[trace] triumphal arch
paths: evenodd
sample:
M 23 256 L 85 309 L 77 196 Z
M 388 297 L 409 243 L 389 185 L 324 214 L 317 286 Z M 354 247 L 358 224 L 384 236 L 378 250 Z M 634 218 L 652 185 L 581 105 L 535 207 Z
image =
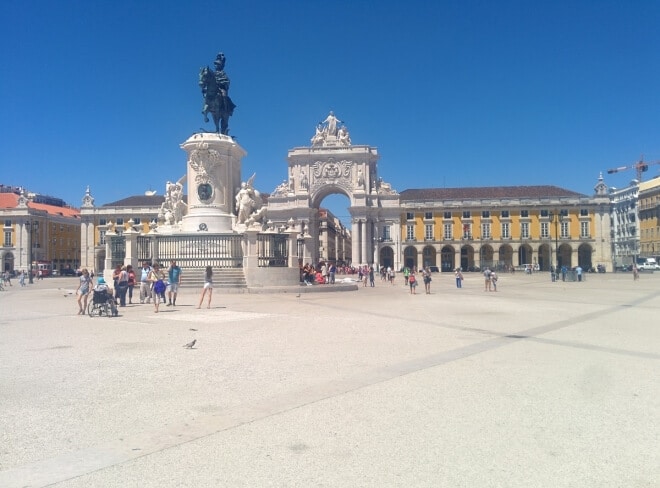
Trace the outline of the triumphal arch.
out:
M 268 199 L 268 220 L 277 226 L 294 223 L 300 230 L 299 244 L 300 254 L 305 262 L 316 263 L 322 260 L 334 258 L 324 253 L 320 246 L 318 237 L 321 223 L 319 208 L 324 198 L 332 194 L 342 194 L 349 198 L 351 222 L 351 255 L 353 264 L 380 264 L 380 247 L 384 249 L 389 261 L 400 254 L 390 247 L 394 242 L 392 237 L 400 235 L 400 217 L 399 194 L 378 175 L 378 148 L 366 145 L 353 144 L 347 126 L 331 112 L 326 118 L 318 124 L 309 146 L 296 147 L 288 151 L 288 178 L 272 192 Z M 382 264 L 394 266 L 399 263 L 393 261 Z

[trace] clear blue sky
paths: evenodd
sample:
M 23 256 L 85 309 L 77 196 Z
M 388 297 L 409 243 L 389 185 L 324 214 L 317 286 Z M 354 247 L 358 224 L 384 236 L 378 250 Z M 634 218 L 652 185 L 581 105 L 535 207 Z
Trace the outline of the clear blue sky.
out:
M 287 176 L 286 151 L 309 143 L 316 124 L 331 110 L 348 125 L 353 143 L 379 147 L 379 174 L 398 190 L 429 187 L 490 186 L 553 184 L 591 195 L 600 170 L 634 163 L 642 153 L 650 161 L 660 159 L 660 38 L 660 4 L 657 0 L 603 1 L 324 1 L 60 1 L 6 0 L 0 4 L 1 71 L 0 80 L 0 182 L 59 197 L 78 207 L 88 184 L 98 205 L 153 189 L 162 194 L 166 180 L 177 179 L 185 173 L 185 154 L 178 145 L 204 125 L 201 114 L 202 98 L 197 82 L 199 67 L 211 64 L 220 50 L 227 56 L 226 71 L 232 81 L 230 94 L 237 106 L 229 129 L 248 153 L 243 165 L 244 178 L 256 172 L 255 187 L 269 193 Z M 634 171 L 604 176 L 609 186 L 625 186 L 634 176 Z M 646 178 L 657 175 L 660 166 L 651 166 Z

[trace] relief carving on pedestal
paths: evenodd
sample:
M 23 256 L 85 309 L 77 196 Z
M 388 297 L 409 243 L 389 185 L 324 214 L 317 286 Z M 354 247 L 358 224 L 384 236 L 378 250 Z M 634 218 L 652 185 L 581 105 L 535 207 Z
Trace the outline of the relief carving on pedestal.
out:
M 188 162 L 192 170 L 196 172 L 195 181 L 199 188 L 208 189 L 206 185 L 210 185 L 214 191 L 219 193 L 217 201 L 224 201 L 224 197 L 222 185 L 215 181 L 215 167 L 223 163 L 223 158 L 218 151 L 209 148 L 208 143 L 200 142 L 197 148 L 190 152 L 190 157 Z M 206 203 L 200 194 L 200 200 Z M 210 199 L 211 195 L 207 195 Z M 206 195 L 208 191 L 204 193 Z

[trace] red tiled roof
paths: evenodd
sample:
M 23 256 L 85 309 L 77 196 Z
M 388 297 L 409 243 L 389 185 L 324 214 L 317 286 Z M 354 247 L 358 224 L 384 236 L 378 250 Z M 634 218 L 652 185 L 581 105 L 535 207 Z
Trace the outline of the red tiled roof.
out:
M 50 215 L 56 215 L 73 218 L 80 218 L 80 211 L 77 209 L 69 207 L 63 207 L 32 202 L 28 202 L 28 208 L 35 210 L 45 212 Z M 12 193 L 0 193 L 0 208 L 16 208 L 18 205 L 19 195 Z
M 15 208 L 17 205 L 19 196 L 14 193 L 0 193 L 0 208 Z
M 425 201 L 440 200 L 488 199 L 525 198 L 530 198 L 534 199 L 538 198 L 577 197 L 587 197 L 585 195 L 558 187 L 549 185 L 543 185 L 539 186 L 520 186 L 486 187 L 442 188 L 414 189 L 408 189 L 400 192 L 400 201 L 414 201 L 421 200 Z
M 73 218 L 80 218 L 80 212 L 78 209 L 67 207 L 62 207 L 44 204 L 38 203 L 28 202 L 28 207 L 37 210 L 44 211 L 51 215 L 56 215 Z

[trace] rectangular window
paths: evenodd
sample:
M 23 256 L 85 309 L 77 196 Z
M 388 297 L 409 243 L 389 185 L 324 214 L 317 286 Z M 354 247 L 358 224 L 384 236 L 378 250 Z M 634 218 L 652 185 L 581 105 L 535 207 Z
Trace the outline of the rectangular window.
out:
M 382 227 L 382 237 L 384 241 L 391 241 L 391 227 L 388 225 Z
M 106 219 L 105 218 L 101 218 L 100 220 L 99 218 L 99 225 L 106 225 L 107 223 Z
M 520 216 L 524 218 L 528 218 L 529 216 L 529 211 L 527 210 L 521 210 L 520 212 Z
M 12 221 L 10 220 L 5 220 L 4 223 L 4 227 L 12 227 Z
M 445 211 L 443 215 L 444 219 L 448 219 L 448 220 L 452 218 L 452 213 L 448 211 Z
M 489 223 L 482 223 L 481 226 L 481 230 L 482 238 L 485 239 L 489 239 L 492 237 L 491 232 L 491 224 Z
M 569 230 L 569 222 L 561 222 L 561 232 L 560 237 L 563 238 L 568 238 L 570 237 Z
M 134 220 L 134 224 L 137 225 L 141 224 L 141 219 L 138 217 L 136 217 L 132 220 Z
M 64 232 L 64 225 L 60 225 L 60 232 Z
M 524 222 L 522 223 L 521 224 L 521 238 L 525 239 L 529 239 L 530 238 L 529 229 L 529 223 L 525 222 Z
M 568 210 L 566 209 L 561 209 L 559 213 L 561 217 L 567 217 L 568 215 Z
M 580 216 L 589 216 L 589 214 L 588 209 L 580 209 Z
M 546 209 L 542 209 L 540 212 L 540 216 L 543 217 L 548 217 L 549 215 L 549 211 Z
M 464 219 L 469 219 L 471 218 L 471 214 L 470 211 L 463 211 L 462 214 Z
M 425 220 L 433 220 L 433 213 L 431 212 L 425 212 L 424 217 Z
M 406 240 L 414 240 L 415 238 L 415 234 L 414 232 L 415 226 L 411 224 L 408 224 L 406 227 Z
M 504 218 L 509 218 L 510 216 L 510 214 L 508 210 L 502 210 L 501 213 L 501 217 Z
M 507 239 L 510 238 L 510 224 L 508 223 L 502 223 L 501 225 L 502 233 L 501 231 L 502 237 L 503 239 Z
M 490 218 L 490 211 L 486 210 L 484 211 L 482 211 L 482 218 L 486 218 L 484 219 Z
M 549 223 L 547 222 L 541 222 L 541 238 L 548 238 L 550 237 L 549 232 Z
M 105 241 L 106 232 L 105 230 L 101 230 L 100 232 L 99 230 L 99 245 L 105 245 L 106 242 Z
M 471 239 L 472 237 L 472 224 L 470 223 L 466 223 L 464 224 L 463 225 L 463 239 Z
M 589 232 L 589 222 L 581 222 L 581 237 L 590 237 Z
M 451 223 L 447 223 L 443 225 L 443 230 L 444 238 L 447 239 L 453 239 L 453 234 L 452 230 L 453 226 Z
M 123 225 L 124 223 L 124 219 L 120 217 L 118 217 L 116 221 L 116 225 Z
M 434 240 L 434 225 L 432 224 L 425 224 L 425 240 Z
M 12 232 L 10 231 L 5 231 L 4 234 L 4 244 L 2 244 L 6 247 L 11 247 L 12 245 Z

